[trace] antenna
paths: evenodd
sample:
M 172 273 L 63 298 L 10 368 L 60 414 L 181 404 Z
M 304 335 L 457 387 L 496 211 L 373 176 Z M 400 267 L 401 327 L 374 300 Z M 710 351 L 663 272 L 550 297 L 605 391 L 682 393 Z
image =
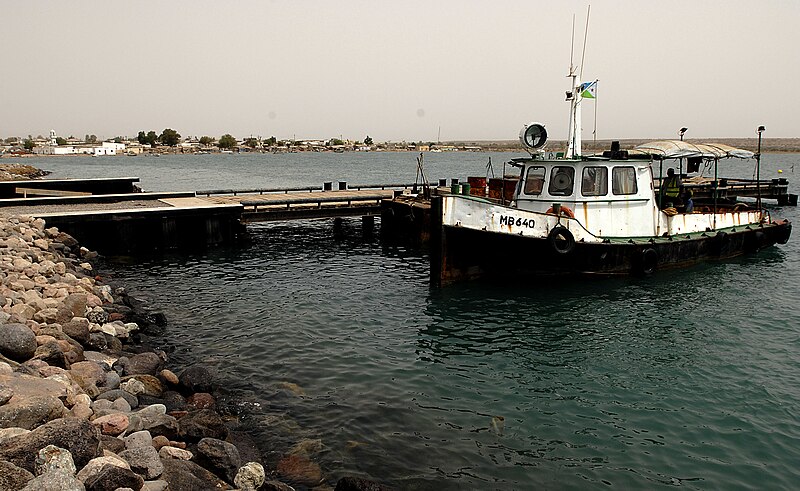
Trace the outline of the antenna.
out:
M 574 42 L 575 28 L 575 14 L 573 14 L 572 27 L 571 47 L 570 52 L 570 59 L 569 72 L 568 77 L 573 75 L 574 68 L 573 67 Z
M 582 54 L 579 76 L 582 81 L 582 73 L 584 64 L 586 45 L 587 44 L 588 30 L 590 10 L 591 6 L 588 4 L 587 12 L 587 16 L 586 21 L 584 38 Z

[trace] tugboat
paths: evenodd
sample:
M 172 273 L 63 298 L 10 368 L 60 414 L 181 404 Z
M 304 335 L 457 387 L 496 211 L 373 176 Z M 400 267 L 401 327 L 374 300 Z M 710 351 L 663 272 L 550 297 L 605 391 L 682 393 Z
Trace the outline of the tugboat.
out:
M 692 144 L 681 141 L 664 141 L 641 145 L 629 152 L 616 147 L 600 156 L 581 156 L 580 103 L 584 97 L 591 97 L 591 83 L 580 83 L 571 69 L 572 90 L 566 92 L 570 105 L 570 124 L 566 152 L 544 152 L 548 132 L 542 124 L 532 123 L 523 127 L 519 138 L 531 157 L 510 160 L 509 164 L 520 169 L 519 180 L 510 200 L 454 194 L 434 197 L 431 203 L 431 280 L 434 286 L 459 280 L 483 278 L 530 278 L 545 275 L 649 275 L 663 269 L 686 267 L 704 261 L 730 258 L 787 242 L 791 233 L 791 222 L 773 217 L 760 201 L 743 203 L 724 200 L 718 191 L 717 164 L 721 158 L 755 158 L 760 170 L 760 144 L 763 127 L 759 127 L 759 152 L 755 153 L 719 144 Z M 671 161 L 683 163 L 683 159 L 690 163 L 714 162 L 713 198 L 688 207 L 682 202 L 677 185 L 654 179 L 654 165 L 663 166 Z

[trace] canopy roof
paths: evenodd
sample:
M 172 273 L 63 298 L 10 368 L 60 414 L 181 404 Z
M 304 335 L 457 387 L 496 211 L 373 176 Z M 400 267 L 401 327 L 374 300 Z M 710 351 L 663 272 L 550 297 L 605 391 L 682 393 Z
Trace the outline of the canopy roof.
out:
M 661 159 L 695 158 L 699 157 L 704 158 L 715 159 L 733 157 L 745 159 L 754 157 L 754 152 L 736 148 L 725 144 L 709 143 L 701 144 L 675 140 L 664 140 L 651 142 L 639 145 L 629 152 L 630 154 L 649 155 L 654 158 Z

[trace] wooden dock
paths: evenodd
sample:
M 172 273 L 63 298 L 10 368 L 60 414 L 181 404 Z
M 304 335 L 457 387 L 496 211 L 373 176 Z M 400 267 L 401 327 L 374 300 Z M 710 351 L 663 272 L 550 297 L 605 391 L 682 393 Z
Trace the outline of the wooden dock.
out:
M 15 196 L 0 200 L 0 215 L 10 216 L 23 214 L 45 219 L 47 226 L 54 226 L 74 236 L 85 246 L 106 254 L 144 253 L 170 249 L 191 249 L 236 242 L 246 236 L 245 223 L 355 216 L 361 216 L 365 230 L 372 230 L 375 216 L 381 215 L 381 200 L 390 199 L 412 185 L 388 184 L 348 186 L 339 184 L 342 189 L 332 190 L 332 186 L 288 188 L 275 188 L 167 193 L 144 193 L 140 192 L 110 193 L 138 180 L 138 177 L 111 181 L 75 180 L 75 188 L 70 188 L 66 180 L 59 181 L 57 189 L 42 180 L 31 186 L 28 181 L 7 187 Z M 72 189 L 98 189 L 106 193 L 72 192 Z

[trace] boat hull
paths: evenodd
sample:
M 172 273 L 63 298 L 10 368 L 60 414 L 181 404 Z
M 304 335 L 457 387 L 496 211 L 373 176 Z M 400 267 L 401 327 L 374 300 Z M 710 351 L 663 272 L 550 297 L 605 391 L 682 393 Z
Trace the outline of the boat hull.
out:
M 592 242 L 575 241 L 573 247 L 555 247 L 551 239 L 488 231 L 462 226 L 443 225 L 434 205 L 432 212 L 431 255 L 431 280 L 433 284 L 444 284 L 456 281 L 481 278 L 525 278 L 556 275 L 591 275 L 604 276 L 647 275 L 659 270 L 686 267 L 705 261 L 731 258 L 760 250 L 778 243 L 786 243 L 791 233 L 791 224 L 787 220 L 757 225 L 743 226 L 723 230 L 662 238 Z

